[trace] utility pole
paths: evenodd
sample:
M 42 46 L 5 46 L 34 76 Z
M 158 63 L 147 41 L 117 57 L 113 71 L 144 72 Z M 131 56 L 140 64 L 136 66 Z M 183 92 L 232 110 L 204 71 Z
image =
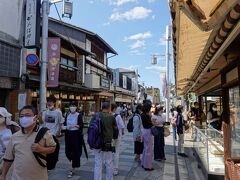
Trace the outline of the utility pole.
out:
M 169 113 L 170 97 L 170 85 L 169 70 L 169 63 L 170 59 L 169 48 L 169 43 L 171 39 L 170 33 L 171 35 L 170 26 L 166 26 L 166 56 L 165 54 L 166 60 L 166 77 L 167 85 L 166 89 L 167 87 L 167 91 L 166 93 L 167 95 L 165 99 L 166 101 L 166 120 L 168 123 L 169 119 Z
M 47 70 L 48 60 L 47 56 L 48 42 L 48 18 L 50 5 L 49 4 L 49 0 L 43 0 L 42 3 L 42 44 L 41 65 L 40 84 L 40 112 L 41 112 L 45 111 L 46 107 L 46 102 L 47 84 Z
M 55 0 L 49 1 L 51 0 L 42 0 L 42 38 L 41 64 L 40 83 L 40 112 L 42 112 L 46 110 L 46 104 L 47 84 L 47 76 L 48 56 L 47 57 L 48 50 L 48 18 L 50 10 L 50 7 L 51 5 L 56 3 L 63 2 L 63 12 L 62 16 L 71 18 L 72 16 L 72 3 L 68 0 Z

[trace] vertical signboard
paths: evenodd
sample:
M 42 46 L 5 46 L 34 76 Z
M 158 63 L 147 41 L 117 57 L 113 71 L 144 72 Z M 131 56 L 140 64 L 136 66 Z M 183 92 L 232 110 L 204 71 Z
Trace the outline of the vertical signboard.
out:
M 127 89 L 127 76 L 123 75 L 123 88 L 126 89 Z
M 18 94 L 18 110 L 22 109 L 26 104 L 26 93 L 21 93 L 23 94 Z
M 56 87 L 58 86 L 59 78 L 59 71 L 60 57 L 60 53 L 61 45 L 60 38 L 48 38 L 48 82 L 47 87 Z
M 27 0 L 26 3 L 26 12 L 25 31 L 24 47 L 29 48 L 39 47 L 40 31 L 40 12 L 41 0 Z
M 167 86 L 166 73 L 161 73 L 160 76 L 162 87 L 163 96 L 166 98 L 168 96 L 167 91 Z

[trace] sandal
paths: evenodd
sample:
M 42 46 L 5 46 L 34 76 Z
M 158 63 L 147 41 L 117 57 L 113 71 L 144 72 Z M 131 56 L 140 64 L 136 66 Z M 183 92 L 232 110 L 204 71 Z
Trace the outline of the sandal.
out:
M 74 173 L 72 172 L 74 171 L 69 171 L 68 176 L 68 178 L 72 178 Z

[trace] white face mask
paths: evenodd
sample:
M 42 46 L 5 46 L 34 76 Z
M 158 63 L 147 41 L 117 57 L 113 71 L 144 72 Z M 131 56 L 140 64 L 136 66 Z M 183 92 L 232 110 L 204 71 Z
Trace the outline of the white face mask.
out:
M 214 111 L 218 111 L 216 110 L 218 109 L 213 107 L 212 110 Z
M 75 106 L 69 108 L 72 113 L 76 112 L 77 107 L 73 107 Z
M 34 118 L 36 117 L 27 117 L 23 116 L 25 117 L 21 117 L 19 123 L 20 121 L 20 126 L 24 128 L 31 126 L 34 122 Z

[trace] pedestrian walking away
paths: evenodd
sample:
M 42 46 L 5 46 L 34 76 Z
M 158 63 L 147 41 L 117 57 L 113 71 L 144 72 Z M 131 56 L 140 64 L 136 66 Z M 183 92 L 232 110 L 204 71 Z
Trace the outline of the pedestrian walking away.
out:
M 105 101 L 102 105 L 102 111 L 99 115 L 100 117 L 101 129 L 103 141 L 102 147 L 98 149 L 94 149 L 95 159 L 94 176 L 94 180 L 102 180 L 102 168 L 103 164 L 105 165 L 106 169 L 106 180 L 112 180 L 113 178 L 113 162 L 112 158 L 113 142 L 113 132 L 117 130 L 118 130 L 117 124 L 115 119 L 113 115 L 109 112 L 111 112 L 111 108 L 109 103 Z M 96 118 L 96 114 L 95 116 L 92 118 Z
M 114 176 L 118 175 L 119 160 L 120 148 L 122 137 L 124 134 L 124 130 L 125 126 L 122 117 L 121 119 L 120 111 L 121 113 L 121 108 L 116 105 L 117 104 L 112 104 L 111 107 L 111 111 L 112 111 L 116 121 L 118 128 L 119 133 L 118 137 L 115 141 L 115 149 L 113 163 L 114 169 L 113 174 Z
M 151 129 L 153 126 L 152 122 L 151 121 L 151 114 L 150 116 L 151 104 L 147 102 L 143 104 L 143 112 L 141 116 L 143 127 L 142 134 L 143 138 L 144 148 L 142 158 L 142 166 L 146 171 L 150 171 L 154 170 L 152 166 L 153 147 L 153 136 L 151 133 Z
M 20 119 L 19 119 L 21 130 L 14 134 L 13 135 L 10 140 L 5 153 L 2 173 L 0 177 L 0 180 L 5 180 L 10 167 L 13 166 L 11 178 L 7 179 L 18 180 L 33 180 L 37 179 L 46 180 L 48 179 L 47 168 L 40 165 L 35 157 L 33 153 L 34 152 L 42 154 L 42 156 L 46 156 L 46 155 L 54 152 L 56 144 L 52 136 L 48 130 L 38 144 L 34 142 L 38 132 L 41 128 L 37 123 L 36 112 L 34 107 L 30 106 L 24 106 L 20 111 L 19 115 Z
M 143 147 L 142 128 L 143 130 L 142 125 L 142 121 L 141 117 L 142 111 L 142 106 L 143 105 L 139 104 L 136 106 L 136 110 L 133 115 L 133 133 L 134 147 L 135 161 L 140 161 L 141 157 L 140 157 L 143 152 Z
M 77 107 L 75 103 L 73 102 L 72 101 L 69 105 L 70 112 L 68 114 L 67 112 L 66 119 L 65 124 L 64 124 L 66 128 L 65 135 L 65 152 L 66 156 L 71 163 L 72 165 L 72 167 L 68 174 L 68 178 L 70 178 L 74 175 L 75 171 L 75 169 L 80 167 L 80 158 L 82 154 L 82 147 L 84 142 L 83 137 L 83 120 L 82 115 L 77 112 Z
M 165 156 L 165 152 L 164 148 L 165 144 L 164 135 L 164 125 L 166 121 L 166 118 L 164 114 L 163 116 L 163 107 L 161 106 L 156 106 L 154 114 L 152 117 L 152 123 L 156 126 L 154 127 L 158 130 L 158 134 L 155 136 L 154 137 L 154 160 L 158 161 L 165 160 L 166 160 Z

